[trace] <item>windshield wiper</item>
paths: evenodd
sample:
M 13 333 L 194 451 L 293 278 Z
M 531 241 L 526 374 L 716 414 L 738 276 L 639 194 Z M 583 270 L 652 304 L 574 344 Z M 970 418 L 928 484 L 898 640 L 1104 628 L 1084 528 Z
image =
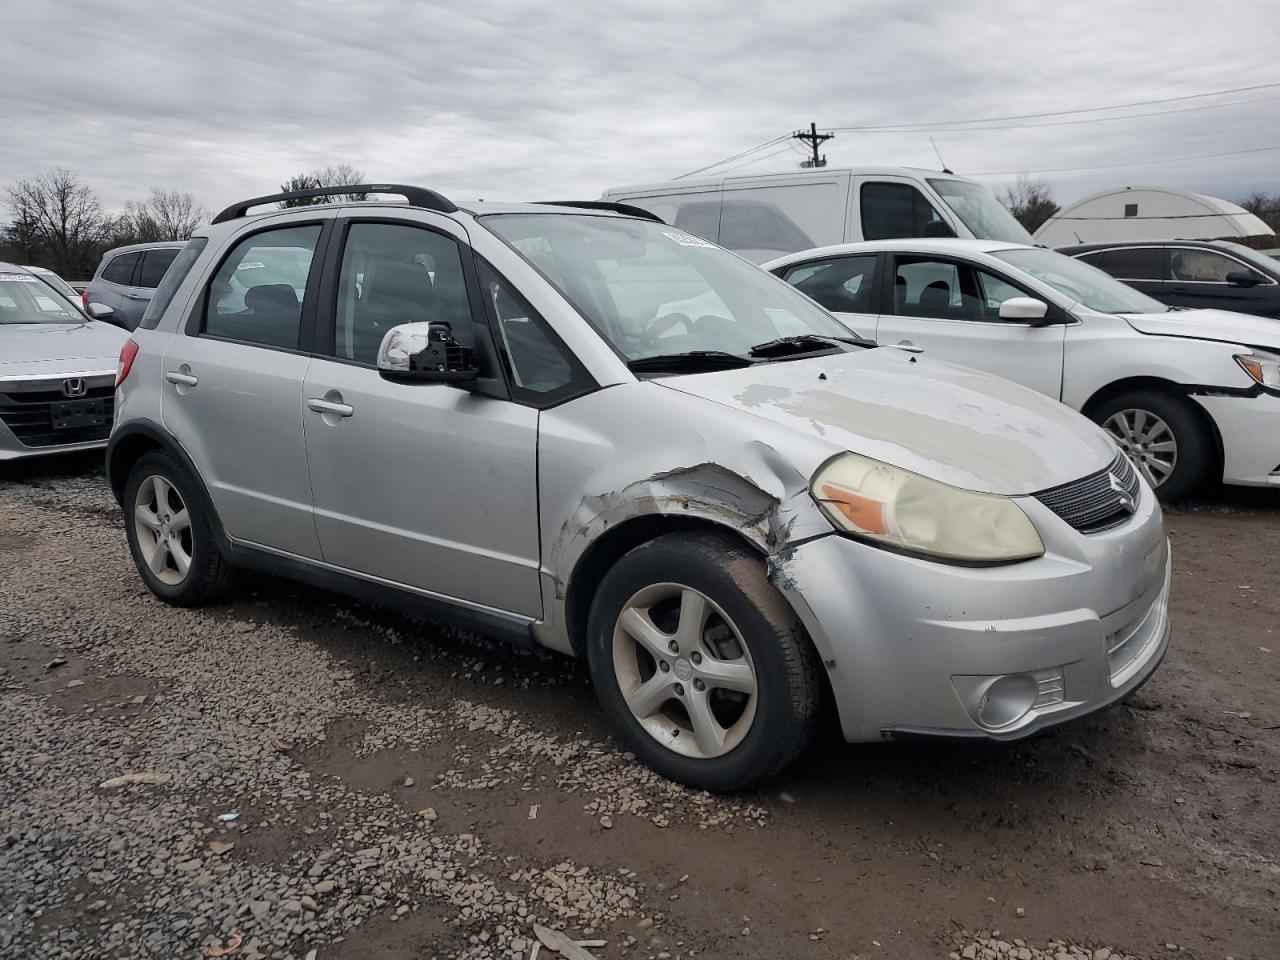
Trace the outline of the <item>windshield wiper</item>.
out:
M 753 361 L 749 358 L 722 351 L 689 351 L 678 353 L 662 354 L 629 360 L 627 366 L 634 371 L 647 371 L 693 369 L 720 369 L 739 368 L 751 365 Z
M 839 349 L 838 344 L 848 344 L 860 346 L 875 346 L 873 342 L 857 337 L 840 337 L 806 334 L 779 338 L 761 343 L 750 348 L 749 354 L 754 357 L 781 357 L 812 353 L 824 350 Z

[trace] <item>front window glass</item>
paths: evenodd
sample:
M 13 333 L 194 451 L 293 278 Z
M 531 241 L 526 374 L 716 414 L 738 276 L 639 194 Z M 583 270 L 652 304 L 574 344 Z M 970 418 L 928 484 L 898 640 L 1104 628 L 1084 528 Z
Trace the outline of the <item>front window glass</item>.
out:
M 139 326 L 143 329 L 154 329 L 182 283 L 208 242 L 206 238 L 196 238 L 189 241 L 177 255 L 161 281 L 147 307 Z
M 265 230 L 242 239 L 223 262 L 210 285 L 207 298 L 204 332 L 212 336 L 259 345 L 294 349 L 298 348 L 302 302 L 312 260 L 321 230 L 319 225 Z
M 1234 272 L 1247 272 L 1262 280 L 1261 275 L 1232 258 L 1209 250 L 1192 248 L 1176 248 L 1171 251 L 1171 267 L 1173 280 L 1186 282 L 1227 283 L 1227 274 Z
M 1102 271 L 1079 260 L 1046 249 L 1010 249 L 994 252 L 993 256 L 1028 274 L 1082 305 L 1097 312 L 1118 314 L 1163 313 L 1169 309 L 1166 305 L 1114 279 Z
M 954 231 L 918 189 L 909 184 L 889 182 L 869 182 L 862 185 L 860 192 L 860 212 L 863 240 L 873 240 L 916 237 L 955 237 Z
M 848 338 L 852 332 L 785 283 L 711 243 L 664 224 L 612 217 L 528 214 L 487 215 L 482 222 L 539 270 L 616 350 L 629 360 L 696 351 L 712 351 L 744 356 L 755 346 L 774 339 L 803 335 Z
M 930 178 L 929 184 L 976 238 L 1029 244 L 1033 242 L 1030 235 L 1009 212 L 987 189 L 976 183 L 952 179 Z
M 0 272 L 0 325 L 18 324 L 67 323 L 84 323 L 85 317 L 68 302 L 31 274 L 12 272 Z
M 1274 277 L 1280 268 L 1280 263 L 1274 258 L 1241 244 L 1225 241 L 1220 241 L 1222 246 L 1230 248 L 1233 254 L 1243 260 L 1257 268 L 1268 278 Z
M 166 271 L 177 256 L 178 249 L 160 249 L 144 251 L 141 267 L 139 273 L 138 286 L 146 288 L 156 288 L 161 281 Z

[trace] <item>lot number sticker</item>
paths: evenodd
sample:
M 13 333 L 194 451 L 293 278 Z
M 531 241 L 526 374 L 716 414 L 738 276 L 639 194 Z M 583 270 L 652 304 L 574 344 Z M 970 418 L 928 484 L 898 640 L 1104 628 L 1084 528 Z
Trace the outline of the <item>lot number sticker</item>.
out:
M 684 232 L 668 231 L 663 231 L 663 234 L 674 241 L 681 246 L 714 248 L 715 244 L 709 242 L 697 237 Z
M 39 282 L 34 276 L 14 273 L 0 273 L 0 282 L 22 282 L 35 283 Z

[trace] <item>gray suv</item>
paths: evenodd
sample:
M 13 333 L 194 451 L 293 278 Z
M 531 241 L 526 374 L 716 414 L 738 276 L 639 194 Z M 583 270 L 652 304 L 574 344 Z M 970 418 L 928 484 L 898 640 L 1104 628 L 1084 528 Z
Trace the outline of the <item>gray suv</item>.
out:
M 86 308 L 93 303 L 108 307 L 113 311 L 110 321 L 128 330 L 136 328 L 165 272 L 185 245 L 181 242 L 156 242 L 117 247 L 104 253 L 93 278 L 87 286 L 84 301 Z
M 601 702 L 627 747 L 663 774 L 703 789 L 737 790 L 778 772 L 804 749 L 830 702 L 848 741 L 880 741 L 906 735 L 1013 739 L 1116 703 L 1153 674 L 1168 644 L 1169 555 L 1158 500 L 1105 432 L 1063 405 L 1007 381 L 864 340 L 794 288 L 717 246 L 618 203 L 456 204 L 429 189 L 382 184 L 261 197 L 225 209 L 181 251 L 122 353 L 107 468 L 139 574 L 154 594 L 175 606 L 207 603 L 227 593 L 239 568 L 276 573 L 586 659 Z M 306 206 L 249 215 L 252 207 L 337 194 L 400 194 L 406 200 Z

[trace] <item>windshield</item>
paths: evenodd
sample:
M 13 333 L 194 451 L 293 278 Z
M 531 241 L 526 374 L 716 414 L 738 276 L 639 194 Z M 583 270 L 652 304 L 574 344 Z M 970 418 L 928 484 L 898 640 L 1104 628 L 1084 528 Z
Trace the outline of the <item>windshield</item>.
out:
M 1252 264 L 1260 269 L 1268 276 L 1274 276 L 1280 272 L 1280 261 L 1267 255 L 1238 243 L 1226 241 L 1220 241 L 1218 245 L 1243 260 Z
M 976 238 L 1018 243 L 1032 244 L 1031 236 L 1012 215 L 985 187 L 973 182 L 941 178 L 927 180 L 930 185 Z
M 79 295 L 70 285 L 59 276 L 51 271 L 34 269 L 26 267 L 32 274 L 64 296 L 72 300 L 79 301 Z
M 855 334 L 786 283 L 713 244 L 667 225 L 631 219 L 581 215 L 504 214 L 484 216 L 482 223 L 522 255 L 552 283 L 604 339 L 629 361 L 665 355 L 710 351 L 746 357 L 755 346 L 784 337 L 815 336 L 847 339 Z
M 12 272 L 0 272 L 0 324 L 81 323 L 85 321 L 84 315 L 47 285 L 31 274 Z
M 1169 307 L 1108 275 L 1102 271 L 1079 260 L 1045 249 L 1014 249 L 993 252 L 993 256 L 1004 261 L 1052 287 L 1061 293 L 1088 308 L 1101 313 L 1121 314 L 1158 313 L 1168 312 Z

